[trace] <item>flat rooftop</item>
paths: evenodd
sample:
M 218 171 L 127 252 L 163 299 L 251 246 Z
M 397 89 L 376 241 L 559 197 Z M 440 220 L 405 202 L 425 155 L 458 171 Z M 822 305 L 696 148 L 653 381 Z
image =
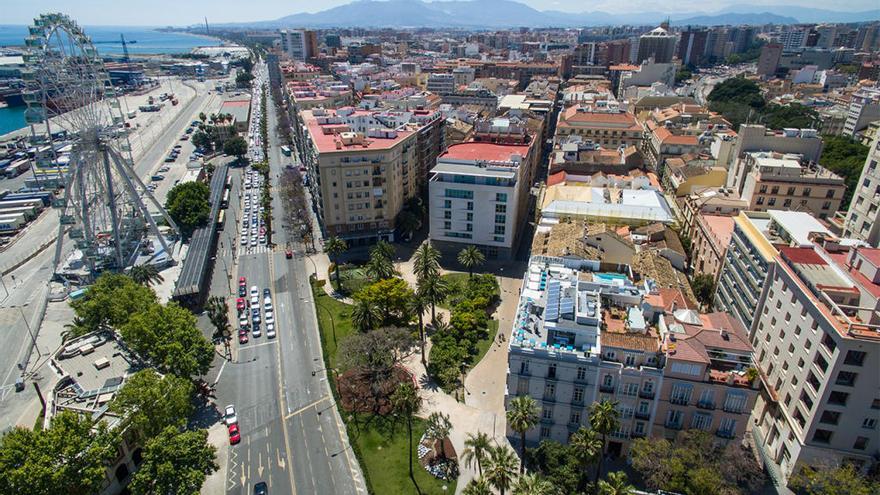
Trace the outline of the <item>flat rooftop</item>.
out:
M 509 144 L 500 144 L 485 142 L 466 142 L 449 146 L 444 154 L 439 159 L 446 158 L 458 160 L 483 161 L 511 162 L 511 156 L 518 156 L 524 159 L 527 155 L 530 147 L 529 145 Z

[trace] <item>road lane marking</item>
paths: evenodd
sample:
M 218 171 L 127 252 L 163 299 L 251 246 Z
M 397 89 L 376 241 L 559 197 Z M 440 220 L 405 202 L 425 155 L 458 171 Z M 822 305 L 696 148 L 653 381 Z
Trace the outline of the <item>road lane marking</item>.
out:
M 239 350 L 252 349 L 264 346 L 272 345 L 277 343 L 277 340 L 272 340 L 258 344 L 250 345 L 241 345 L 239 346 Z
M 308 409 L 309 409 L 328 399 L 326 396 L 313 402 L 297 410 L 292 412 L 283 418 L 287 420 L 295 416 L 300 414 Z

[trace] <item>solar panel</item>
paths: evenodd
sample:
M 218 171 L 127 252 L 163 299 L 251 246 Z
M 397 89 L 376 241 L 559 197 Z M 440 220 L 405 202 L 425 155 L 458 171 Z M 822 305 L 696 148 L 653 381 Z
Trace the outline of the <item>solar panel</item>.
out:
M 561 299 L 560 303 L 559 312 L 564 315 L 569 314 L 574 314 L 574 299 L 570 297 L 566 297 Z

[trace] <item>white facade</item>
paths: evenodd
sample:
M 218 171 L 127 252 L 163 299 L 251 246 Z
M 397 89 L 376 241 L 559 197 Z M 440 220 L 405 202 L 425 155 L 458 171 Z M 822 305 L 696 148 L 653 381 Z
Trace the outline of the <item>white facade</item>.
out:
M 312 54 L 309 53 L 307 35 L 305 30 L 280 30 L 281 42 L 281 46 L 287 56 L 294 60 L 301 61 L 306 61 Z
M 880 247 L 880 165 L 880 135 L 873 142 L 854 193 L 847 216 L 844 233 L 844 237 L 852 237 L 860 239 L 875 247 Z
M 453 93 L 455 90 L 456 78 L 454 74 L 442 73 L 433 73 L 428 76 L 426 88 L 430 92 L 441 95 Z

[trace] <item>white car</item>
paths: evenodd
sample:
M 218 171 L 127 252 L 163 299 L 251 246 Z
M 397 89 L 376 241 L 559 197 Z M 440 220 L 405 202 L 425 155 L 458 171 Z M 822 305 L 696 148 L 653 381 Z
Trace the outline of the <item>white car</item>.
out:
M 271 311 L 273 310 L 273 306 L 272 302 L 270 298 L 265 298 L 264 301 L 263 305 L 263 309 L 266 311 Z
M 259 326 L 255 326 L 252 332 L 251 331 L 252 337 L 257 338 L 261 336 L 261 331 Z
M 274 312 L 270 310 L 267 310 L 265 316 L 265 320 L 267 325 L 271 323 L 274 324 Z
M 248 242 L 248 239 L 243 235 L 241 238 L 241 244 L 242 246 L 246 246 Z
M 250 245 L 250 247 L 255 247 L 257 246 L 257 242 L 255 238 L 251 238 Z
M 254 298 L 259 296 L 259 288 L 255 285 L 254 285 L 250 287 L 249 294 L 251 298 Z
M 266 334 L 267 338 L 275 338 L 276 334 L 275 327 L 274 323 L 267 323 L 266 326 Z
M 243 328 L 248 326 L 248 320 L 246 312 L 242 312 L 239 319 L 239 324 L 240 328 Z
M 238 420 L 236 414 L 235 409 L 233 405 L 228 405 L 225 409 L 224 421 L 226 425 L 237 424 Z
M 250 306 L 252 309 L 259 308 L 259 301 L 258 296 L 251 296 L 250 301 Z

